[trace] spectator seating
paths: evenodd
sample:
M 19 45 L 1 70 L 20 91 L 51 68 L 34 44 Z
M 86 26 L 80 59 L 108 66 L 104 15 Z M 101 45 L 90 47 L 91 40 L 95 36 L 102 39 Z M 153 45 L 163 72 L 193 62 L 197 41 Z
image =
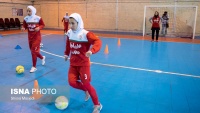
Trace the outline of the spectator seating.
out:
M 19 28 L 20 29 L 22 24 L 21 23 L 19 19 L 20 18 L 9 18 L 11 19 L 7 18 L 2 19 L 4 18 L 0 18 L 0 29 L 9 30 L 11 29 L 9 28 Z
M 9 30 L 10 30 L 10 22 L 8 18 L 6 18 L 4 19 L 5 23 L 5 28 Z
M 0 18 L 0 29 L 5 29 L 5 24 L 3 18 Z
M 10 18 L 10 26 L 11 28 L 15 28 L 15 22 L 13 18 Z
M 15 18 L 15 20 L 16 26 L 20 28 L 21 26 L 20 20 L 17 18 Z

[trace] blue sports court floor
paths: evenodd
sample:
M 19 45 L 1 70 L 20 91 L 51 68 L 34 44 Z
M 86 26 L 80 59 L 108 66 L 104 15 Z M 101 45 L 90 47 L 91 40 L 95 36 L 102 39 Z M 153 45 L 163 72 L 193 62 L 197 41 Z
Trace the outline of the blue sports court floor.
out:
M 96 89 L 99 99 L 103 106 L 101 113 L 200 113 L 200 45 L 198 44 L 171 42 L 152 42 L 145 40 L 121 39 L 121 46 L 117 46 L 118 39 L 116 38 L 100 37 L 103 43 L 101 51 L 96 54 L 91 56 L 91 60 L 92 84 Z M 65 38 L 63 35 L 47 34 L 42 34 L 44 46 L 42 54 L 46 56 L 46 65 L 42 67 L 40 59 L 38 59 L 37 66 L 38 70 L 34 73 L 28 73 L 32 65 L 31 55 L 28 47 L 27 38 L 27 33 L 21 33 L 19 34 L 8 35 L 0 38 L 0 86 L 2 87 L 11 85 L 16 86 L 33 86 L 34 80 L 38 80 L 39 85 L 58 85 L 69 86 L 67 80 L 67 75 L 69 64 L 69 62 L 64 62 L 64 59 L 58 56 L 63 56 L 65 48 Z M 40 104 L 36 102 L 14 102 L 0 101 L 0 113 L 91 113 L 93 109 L 93 105 L 91 99 L 87 102 L 84 102 L 84 92 L 76 89 L 70 88 L 70 100 L 68 108 L 62 111 L 57 109 L 53 103 L 45 104 Z M 17 75 L 14 68 L 18 65 L 23 65 L 25 68 L 25 72 L 21 75 Z M 105 55 L 104 50 L 107 43 L 109 50 L 109 54 Z M 23 49 L 14 49 L 18 45 Z

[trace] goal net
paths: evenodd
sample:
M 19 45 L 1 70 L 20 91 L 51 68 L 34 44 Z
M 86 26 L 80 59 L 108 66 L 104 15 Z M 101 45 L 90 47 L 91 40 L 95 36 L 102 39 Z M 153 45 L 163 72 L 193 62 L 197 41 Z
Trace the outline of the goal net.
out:
M 144 15 L 143 32 L 143 36 L 146 35 L 151 35 L 151 28 L 152 24 L 149 22 L 149 18 L 154 16 L 155 11 L 157 11 L 159 12 L 159 16 L 162 17 L 163 14 L 166 10 L 168 13 L 168 18 L 169 16 L 168 24 L 169 22 L 169 27 L 167 30 L 167 37 L 178 37 L 189 38 L 193 38 L 194 40 L 195 34 L 196 25 L 197 13 L 197 6 L 183 6 L 173 5 L 169 5 L 167 6 L 164 5 L 160 6 L 145 6 L 144 9 Z M 160 28 L 160 32 L 161 34 L 162 27 L 162 23 L 161 21 Z

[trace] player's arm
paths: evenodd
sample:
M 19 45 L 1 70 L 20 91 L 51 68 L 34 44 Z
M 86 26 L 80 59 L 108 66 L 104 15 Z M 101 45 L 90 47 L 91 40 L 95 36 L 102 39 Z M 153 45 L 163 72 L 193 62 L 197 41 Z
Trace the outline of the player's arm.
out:
M 35 30 L 36 32 L 40 30 L 41 29 L 43 29 L 45 25 L 41 17 L 39 21 L 39 26 L 35 28 Z
M 21 29 L 23 32 L 26 28 L 27 30 L 27 24 L 25 20 L 24 19 L 23 24 L 21 28 Z
M 92 32 L 88 32 L 87 34 L 87 38 L 90 44 L 91 42 L 92 46 L 91 49 L 87 52 L 86 53 L 87 58 L 88 57 L 92 54 L 94 54 L 98 52 L 101 48 L 102 44 L 101 40 L 94 34 Z
M 62 22 L 65 20 L 63 17 Z
M 66 48 L 64 53 L 65 61 L 67 61 L 70 53 L 70 43 L 68 35 L 67 37 L 66 44 Z

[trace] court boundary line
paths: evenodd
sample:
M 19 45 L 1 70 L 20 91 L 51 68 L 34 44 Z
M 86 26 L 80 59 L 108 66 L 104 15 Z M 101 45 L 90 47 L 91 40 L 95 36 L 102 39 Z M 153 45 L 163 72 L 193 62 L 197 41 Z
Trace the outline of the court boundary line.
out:
M 197 75 L 185 74 L 173 72 L 169 72 L 160 70 L 153 70 L 142 68 L 131 67 L 127 66 L 123 66 L 110 64 L 106 64 L 95 62 L 90 62 L 93 64 L 99 65 L 112 67 L 119 68 L 129 69 L 133 70 L 137 70 L 149 72 L 161 73 L 175 75 L 189 77 L 196 78 L 200 78 L 200 76 Z M 50 55 L 62 58 L 64 58 L 64 56 L 59 55 L 49 52 L 46 51 L 41 49 L 41 52 L 43 52 L 47 54 L 51 54 Z

